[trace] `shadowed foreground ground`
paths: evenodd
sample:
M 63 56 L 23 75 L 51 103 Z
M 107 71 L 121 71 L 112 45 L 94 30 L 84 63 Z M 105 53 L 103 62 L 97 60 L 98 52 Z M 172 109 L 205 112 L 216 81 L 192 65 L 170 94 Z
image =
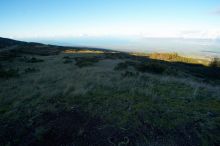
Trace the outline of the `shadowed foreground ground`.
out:
M 195 65 L 180 63 L 165 62 L 121 53 L 114 53 L 110 52 L 100 53 L 69 51 L 60 52 L 44 54 L 25 52 L 28 47 L 3 56 L 0 65 L 0 145 L 19 145 L 23 146 L 28 145 L 52 145 L 56 146 L 67 145 L 98 145 L 102 146 L 107 145 L 118 146 L 127 145 L 180 146 L 217 146 L 220 142 L 220 88 L 219 84 L 220 74 L 220 68 L 208 67 L 200 65 Z

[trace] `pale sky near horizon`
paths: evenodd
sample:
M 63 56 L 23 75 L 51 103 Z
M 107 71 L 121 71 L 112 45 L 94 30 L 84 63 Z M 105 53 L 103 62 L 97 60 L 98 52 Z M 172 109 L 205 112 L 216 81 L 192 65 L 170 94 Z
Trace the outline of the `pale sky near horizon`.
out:
M 196 38 L 220 38 L 220 0 L 0 0 L 0 37 L 19 38 L 35 38 L 39 39 L 48 38 L 83 37 L 83 36 L 100 37 L 106 36 L 115 37 L 135 36 L 150 37 L 173 37 Z

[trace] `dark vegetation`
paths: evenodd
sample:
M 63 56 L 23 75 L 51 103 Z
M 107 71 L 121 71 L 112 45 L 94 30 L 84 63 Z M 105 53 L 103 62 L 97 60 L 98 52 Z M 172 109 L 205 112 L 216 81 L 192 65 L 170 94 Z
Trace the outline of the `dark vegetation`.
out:
M 142 72 L 146 72 L 158 74 L 164 74 L 169 75 L 186 77 L 186 76 L 190 77 L 192 76 L 196 77 L 205 81 L 214 81 L 212 80 L 219 81 L 220 79 L 220 68 L 212 65 L 213 66 L 207 67 L 202 65 L 190 64 L 183 63 L 177 62 L 167 62 L 156 60 L 155 60 L 144 58 L 133 61 L 126 61 L 118 64 L 115 68 L 115 70 L 126 70 L 129 66 L 134 68 L 137 71 Z
M 29 58 L 31 59 L 27 59 L 26 57 L 25 62 L 30 63 L 34 63 L 43 62 L 43 60 L 42 59 L 38 59 L 34 57 Z
M 91 66 L 100 61 L 102 59 L 99 57 L 75 57 L 74 59 L 76 63 L 74 64 L 81 68 L 82 67 Z
M 0 36 L 0 51 L 3 47 L 4 48 L 16 45 L 20 45 L 25 44 L 25 42 L 13 40 L 12 39 L 2 38 Z
M 107 59 L 124 59 L 135 58 L 135 56 L 132 56 L 127 53 L 117 52 L 115 53 L 105 53 L 104 55 L 106 60 Z
M 21 58 L 20 56 L 19 61 L 27 63 L 37 63 L 45 61 L 44 60 L 34 57 L 30 57 L 24 56 L 22 57 Z
M 52 145 L 56 146 L 65 145 L 95 145 L 99 146 L 112 145 L 144 145 L 148 144 L 157 145 L 182 145 L 186 146 L 205 145 L 219 145 L 219 110 L 220 100 L 207 97 L 204 91 L 198 94 L 195 99 L 187 98 L 180 98 L 181 94 L 187 94 L 187 87 L 180 84 L 163 84 L 153 83 L 159 86 L 156 90 L 157 94 L 149 96 L 136 93 L 135 95 L 130 94 L 122 90 L 116 91 L 112 88 L 108 87 L 96 86 L 96 90 L 92 91 L 85 95 L 73 98 L 63 97 L 39 98 L 29 99 L 23 100 L 13 108 L 7 105 L 1 104 L 0 130 L 0 140 L 2 144 L 15 145 Z M 177 93 L 175 98 L 170 98 L 171 93 L 167 93 L 169 88 L 176 90 L 181 87 L 184 93 Z M 8 112 L 9 107 L 14 110 Z M 149 80 L 144 78 L 143 81 L 147 82 Z
M 209 66 L 213 68 L 220 67 L 220 59 L 216 58 L 213 58 L 209 65 Z
M 71 58 L 68 56 L 64 56 L 63 59 L 64 59 L 63 63 L 65 64 L 72 63 L 73 62 L 73 58 Z
M 125 71 L 126 72 L 122 72 L 121 75 L 123 77 L 129 77 L 138 76 L 140 74 L 137 72 Z
M 157 74 L 161 74 L 167 69 L 166 67 L 168 66 L 165 66 L 162 64 L 151 62 L 153 63 L 138 63 L 138 64 L 130 62 L 129 64 L 133 66 L 137 71 L 144 72 L 156 73 Z
M 118 64 L 116 65 L 118 66 L 115 66 L 114 70 L 120 70 L 118 71 L 123 70 L 124 70 L 128 68 L 129 64 L 126 62 L 122 62 Z
M 126 136 L 132 135 L 128 133 L 128 131 L 111 126 L 106 125 L 99 117 L 93 116 L 93 117 L 89 114 L 80 110 L 76 107 L 71 109 L 63 109 L 61 106 L 58 111 L 54 112 L 43 112 L 36 116 L 31 119 L 27 119 L 28 115 L 26 114 L 22 116 L 22 120 L 10 119 L 10 123 L 5 126 L 4 121 L 0 121 L 1 122 L 0 127 L 1 129 L 0 134 L 0 138 L 1 144 L 16 145 L 29 145 L 34 146 L 43 145 L 51 145 L 55 146 L 68 145 L 93 145 L 102 146 L 116 144 L 116 145 L 120 144 L 131 145 L 130 139 Z M 28 109 L 26 109 L 18 112 L 23 112 Z M 18 126 L 21 129 L 17 129 Z
M 73 75 L 64 80 L 66 71 L 60 70 L 63 73 L 53 77 L 62 78 L 67 85 L 72 85 L 70 89 L 74 91 L 80 90 L 81 93 L 71 95 L 65 94 L 53 94 L 50 96 L 45 96 L 47 92 L 63 91 L 62 84 L 62 80 L 55 83 L 51 81 L 44 81 L 40 84 L 35 84 L 34 88 L 29 88 L 29 83 L 38 82 L 38 80 L 33 80 L 36 74 L 43 72 L 39 65 L 47 63 L 47 58 L 40 53 L 35 54 L 35 51 L 27 55 L 27 52 L 20 52 L 17 50 L 14 55 L 10 55 L 3 60 L 0 65 L 0 81 L 10 87 L 6 88 L 0 87 L 0 145 L 7 146 L 67 146 L 71 145 L 76 146 L 131 146 L 135 145 L 140 146 L 144 145 L 165 146 L 218 146 L 220 142 L 220 95 L 218 90 L 220 83 L 220 73 L 219 62 L 217 59 L 213 59 L 209 67 L 204 65 L 175 62 L 168 62 L 144 57 L 134 56 L 124 53 L 109 53 L 87 56 L 71 56 L 66 55 L 58 61 L 63 65 L 67 63 L 77 65 L 73 70 L 77 70 L 77 73 L 84 73 L 82 68 L 93 66 L 104 59 L 119 60 L 119 63 L 113 64 L 114 70 L 110 73 L 106 71 L 104 77 L 101 73 L 93 72 L 95 68 L 90 68 L 91 78 L 83 76 L 85 84 L 80 83 Z M 22 70 L 25 74 L 19 74 L 19 70 L 14 66 L 13 62 L 9 63 L 12 58 L 16 59 L 24 66 Z M 49 72 L 49 68 L 47 74 L 42 74 L 49 78 L 54 72 Z M 55 53 L 47 52 L 42 49 L 44 53 L 42 54 L 53 55 Z M 32 43 L 31 45 L 35 47 L 43 44 Z M 168 80 L 162 81 L 161 77 L 168 77 Z M 22 90 L 30 92 L 21 94 Z M 32 91 L 38 94 L 29 95 Z M 171 59 L 178 58 L 174 54 Z M 16 85 L 15 76 L 17 81 L 22 78 Z M 27 76 L 33 78 L 25 80 Z M 28 84 L 26 88 L 21 84 Z M 83 86 L 77 89 L 78 84 Z M 65 48 L 56 46 L 62 50 Z M 189 79 L 183 82 L 181 79 Z M 190 85 L 188 81 L 195 83 Z M 168 53 L 165 57 L 169 59 Z M 2 93 L 7 91 L 11 93 Z
M 3 67 L 0 63 L 0 80 L 1 78 L 8 79 L 14 77 L 18 77 L 19 75 L 19 69 L 7 68 Z
M 6 51 L 0 52 L 0 61 L 12 61 L 15 59 L 13 58 L 20 57 L 20 55 L 14 51 L 10 50 L 12 51 Z
M 81 57 L 74 57 L 64 56 L 63 59 L 64 61 L 63 62 L 64 64 L 68 64 L 74 62 L 75 62 L 75 65 L 81 68 L 84 67 L 92 66 L 96 63 L 103 59 L 104 58 L 99 56 Z
M 55 55 L 59 54 L 62 50 L 62 48 L 50 45 L 47 45 L 35 43 L 29 43 L 27 44 L 18 46 L 17 49 L 17 50 L 19 53 L 30 54 L 45 56 L 51 55 Z
M 29 67 L 24 70 L 25 72 L 26 73 L 30 73 L 39 72 L 40 70 L 36 68 L 32 67 L 32 68 Z
M 14 77 L 18 77 L 19 75 L 19 69 L 5 69 L 0 66 L 0 78 L 5 78 L 6 79 Z

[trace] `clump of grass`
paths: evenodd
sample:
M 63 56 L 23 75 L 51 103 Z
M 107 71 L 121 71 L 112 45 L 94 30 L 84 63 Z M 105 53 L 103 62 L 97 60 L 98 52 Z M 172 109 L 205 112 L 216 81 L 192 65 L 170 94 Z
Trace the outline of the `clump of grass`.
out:
M 65 106 L 65 101 L 63 100 L 61 101 L 56 99 L 51 102 L 46 102 L 46 100 L 37 105 L 37 109 L 41 109 L 41 111 L 36 112 L 36 109 L 26 105 L 18 105 L 16 112 L 10 112 L 11 116 L 4 118 L 4 122 L 0 116 L 0 140 L 1 138 L 0 145 L 5 145 L 9 143 L 12 145 L 26 145 L 28 142 L 28 145 L 51 145 L 55 146 L 66 145 L 103 145 L 110 146 L 112 142 L 117 145 L 121 143 L 131 144 L 129 131 L 124 131 L 117 127 L 109 125 L 103 121 L 100 117 L 96 115 L 94 116 L 89 113 L 84 111 L 78 106 L 74 106 L 67 108 L 59 108 L 57 103 L 60 102 L 61 106 Z M 54 106 L 57 110 L 53 111 L 49 110 L 42 110 L 43 106 Z M 23 104 L 33 102 L 33 98 L 27 102 L 23 102 Z M 27 111 L 32 111 L 33 113 L 31 114 Z
M 68 56 L 64 56 L 63 59 L 70 59 L 72 58 Z
M 114 69 L 115 70 L 126 70 L 129 66 L 133 67 L 136 71 L 144 73 L 147 72 L 154 74 L 168 75 L 182 77 L 194 77 L 197 79 L 207 82 L 215 82 L 220 80 L 220 67 L 217 67 L 218 64 L 217 61 L 214 61 L 212 65 L 209 65 L 212 67 L 208 67 L 203 65 L 195 64 L 191 64 L 176 62 L 171 62 L 173 63 L 156 60 L 149 59 L 145 58 L 146 59 L 141 58 L 140 60 L 128 61 L 123 62 L 116 65 Z
M 31 57 L 31 58 L 25 56 L 19 60 L 27 63 L 34 63 L 43 62 L 44 60 L 36 58 L 37 57 Z
M 15 59 L 13 58 L 19 57 L 18 53 L 17 53 L 14 51 L 4 51 L 6 52 L 1 52 L 0 55 L 0 60 L 9 61 L 11 62 Z
M 98 57 L 78 57 L 74 58 L 76 62 L 75 65 L 76 65 L 81 68 L 82 67 L 92 66 L 96 63 L 100 61 L 100 58 Z
M 124 70 L 128 68 L 128 66 L 130 66 L 134 67 L 137 71 L 142 72 L 148 72 L 152 73 L 161 74 L 165 72 L 166 68 L 166 66 L 162 65 L 164 64 L 154 62 L 150 61 L 152 62 L 139 62 L 125 61 L 127 62 L 123 62 L 116 65 L 114 69 L 117 70 Z
M 72 63 L 74 61 L 71 59 L 74 59 L 68 56 L 64 56 L 63 59 L 64 59 L 63 63 L 66 64 Z
M 27 73 L 30 73 L 39 72 L 40 70 L 33 67 L 31 68 L 29 67 L 24 70 L 26 74 Z
M 4 69 L 0 67 L 0 78 L 3 78 L 8 79 L 14 77 L 18 77 L 19 75 L 19 69 Z
M 134 65 L 135 69 L 141 72 L 149 72 L 158 74 L 162 74 L 166 69 L 166 67 L 161 64 L 155 63 L 151 62 L 153 63 L 139 63 Z
M 108 59 L 127 59 L 132 57 L 132 56 L 126 53 L 123 53 L 115 52 L 113 53 L 104 53 L 105 58 Z
M 62 62 L 65 64 L 72 63 L 73 61 L 69 59 L 66 59 Z
M 119 124 L 123 128 L 131 130 L 131 133 L 138 133 L 137 139 L 147 138 L 150 141 L 145 141 L 143 145 L 150 145 L 151 142 L 158 142 L 158 145 L 203 145 L 207 143 L 207 145 L 213 145 L 219 142 L 218 134 L 219 128 L 218 120 L 219 122 L 219 117 L 217 113 L 219 113 L 219 100 L 212 98 L 204 97 L 201 101 L 200 99 L 207 91 L 199 89 L 198 93 L 194 99 L 191 98 L 192 87 L 179 83 L 168 82 L 164 83 L 160 83 L 157 81 L 148 81 L 149 87 L 146 89 L 140 86 L 141 82 L 136 80 L 138 84 L 131 86 L 135 87 L 137 86 L 135 94 L 131 94 L 128 87 L 126 91 L 120 90 L 114 91 L 120 87 L 117 86 L 113 88 L 104 86 L 96 86 L 96 89 L 84 97 L 77 98 L 77 103 L 84 106 L 90 111 L 106 118 L 108 121 Z M 137 92 L 143 90 L 147 90 L 148 94 L 141 94 Z M 127 86 L 123 84 L 124 88 Z
M 215 68 L 216 67 L 220 67 L 220 59 L 218 58 L 212 58 L 211 63 L 210 61 L 209 66 Z
M 120 76 L 125 77 L 130 77 L 138 75 L 138 73 L 135 73 L 130 71 L 126 71 L 120 74 L 122 75 Z
M 34 63 L 43 62 L 44 60 L 33 57 L 31 58 L 28 60 L 27 59 L 27 63 Z
M 128 64 L 125 62 L 120 62 L 122 63 L 118 63 L 114 68 L 114 70 L 124 70 L 128 68 Z

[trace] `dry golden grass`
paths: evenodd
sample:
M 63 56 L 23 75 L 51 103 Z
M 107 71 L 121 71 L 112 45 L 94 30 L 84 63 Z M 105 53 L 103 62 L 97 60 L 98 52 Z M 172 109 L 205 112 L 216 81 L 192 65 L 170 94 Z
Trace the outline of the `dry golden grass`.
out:
M 180 62 L 194 64 L 201 64 L 207 66 L 209 66 L 211 62 L 209 59 L 192 58 L 188 57 L 180 56 L 179 54 L 175 53 L 153 53 L 149 54 L 143 53 L 130 53 L 130 55 L 137 56 L 147 57 L 151 59 L 161 60 L 171 62 Z
M 131 52 L 133 53 L 129 53 L 130 55 L 137 56 L 148 57 L 150 55 L 146 53 L 145 53 Z
M 103 51 L 91 50 L 78 50 L 71 49 L 63 51 L 63 53 L 70 54 L 77 54 L 75 53 L 84 54 L 100 54 L 105 53 Z

